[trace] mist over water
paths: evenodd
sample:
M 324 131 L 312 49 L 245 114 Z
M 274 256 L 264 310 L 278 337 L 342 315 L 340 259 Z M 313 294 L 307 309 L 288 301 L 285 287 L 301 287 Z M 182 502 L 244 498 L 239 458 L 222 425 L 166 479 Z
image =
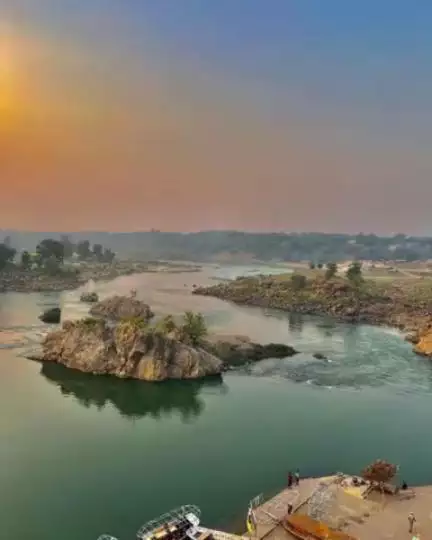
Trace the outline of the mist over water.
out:
M 178 381 L 156 384 L 87 375 L 50 364 L 43 365 L 23 359 L 22 354 L 37 344 L 50 327 L 39 322 L 37 317 L 44 309 L 61 304 L 64 319 L 84 317 L 89 307 L 79 302 L 80 290 L 49 294 L 0 294 L 0 490 L 0 536 L 13 539 L 40 538 L 46 540 L 91 539 L 106 531 L 124 540 L 133 537 L 141 523 L 185 502 L 199 504 L 207 525 L 224 526 L 245 513 L 249 499 L 260 492 L 270 493 L 284 485 L 287 470 L 299 467 L 304 475 L 321 474 L 342 470 L 354 473 L 375 457 L 386 457 L 400 464 L 407 482 L 432 482 L 428 464 L 432 445 L 432 435 L 428 429 L 432 399 L 432 364 L 412 353 L 410 345 L 393 329 L 335 323 L 331 320 L 237 306 L 213 298 L 191 295 L 192 286 L 214 282 L 215 275 L 237 275 L 241 267 L 209 267 L 198 273 L 168 274 L 145 274 L 120 278 L 108 283 L 98 283 L 93 286 L 102 298 L 136 289 L 139 298 L 149 303 L 158 315 L 193 310 L 202 311 L 214 332 L 247 335 L 259 342 L 282 342 L 294 346 L 301 353 L 285 360 L 269 360 L 205 381 Z M 313 353 L 321 353 L 327 359 L 317 360 Z M 257 270 L 247 267 L 245 273 Z

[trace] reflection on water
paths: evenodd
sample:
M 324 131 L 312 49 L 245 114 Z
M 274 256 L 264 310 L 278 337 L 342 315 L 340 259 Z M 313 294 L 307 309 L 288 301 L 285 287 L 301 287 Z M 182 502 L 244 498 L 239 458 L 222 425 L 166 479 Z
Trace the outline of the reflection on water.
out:
M 204 411 L 204 402 L 199 395 L 203 388 L 213 389 L 219 393 L 224 393 L 228 391 L 227 387 L 219 376 L 195 381 L 168 381 L 161 384 L 144 382 L 136 380 L 125 380 L 110 376 L 96 376 L 69 369 L 57 364 L 46 363 L 41 366 L 41 374 L 50 382 L 55 384 L 64 396 L 72 396 L 82 405 L 87 408 L 93 406 L 100 410 L 109 405 L 114 406 L 122 416 L 133 419 L 138 419 L 148 416 L 157 419 L 176 413 L 180 415 L 184 422 L 189 422 L 198 417 Z
M 293 332 L 297 332 L 301 333 L 303 329 L 304 321 L 303 315 L 291 313 L 289 314 L 288 315 L 288 326 L 290 331 Z
M 219 526 L 233 515 L 243 515 L 249 498 L 260 492 L 273 492 L 284 484 L 287 467 L 299 467 L 304 475 L 320 475 L 339 470 L 356 473 L 373 458 L 382 456 L 400 465 L 409 483 L 432 481 L 429 465 L 432 442 L 429 426 L 432 382 L 432 363 L 414 355 L 410 345 L 389 329 L 341 324 L 318 317 L 307 317 L 235 305 L 212 298 L 190 295 L 193 284 L 205 284 L 209 276 L 204 273 L 130 276 L 94 285 L 101 298 L 114 294 L 128 294 L 132 288 L 159 313 L 180 313 L 187 309 L 202 311 L 214 331 L 247 335 L 257 342 L 279 342 L 293 345 L 301 353 L 289 359 L 261 361 L 249 368 L 250 377 L 227 372 L 222 379 L 152 383 L 83 374 L 52 363 L 42 365 L 18 358 L 19 349 L 35 345 L 49 328 L 37 320 L 44 306 L 57 301 L 64 309 L 65 318 L 82 316 L 89 307 L 79 301 L 79 290 L 59 295 L 0 295 L 0 343 L 15 350 L 0 350 L 0 434 L 0 538 L 14 539 L 74 540 L 78 538 L 95 538 L 107 529 L 119 538 L 132 538 L 141 523 L 184 502 L 198 503 L 209 526 Z M 312 356 L 319 351 L 328 360 L 318 360 Z

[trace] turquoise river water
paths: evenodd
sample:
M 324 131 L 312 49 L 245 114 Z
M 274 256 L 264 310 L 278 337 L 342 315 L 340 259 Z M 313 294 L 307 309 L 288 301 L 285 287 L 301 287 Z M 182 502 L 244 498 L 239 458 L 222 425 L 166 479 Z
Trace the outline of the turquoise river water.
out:
M 190 295 L 191 284 L 211 282 L 211 276 L 232 277 L 239 269 L 215 268 L 196 274 L 147 274 L 126 277 L 94 287 L 103 296 L 136 288 L 140 297 L 151 304 L 157 313 L 179 313 L 187 309 L 202 310 L 213 329 L 225 333 L 247 334 L 254 340 L 287 342 L 302 352 L 286 360 L 267 360 L 242 371 L 226 374 L 219 380 L 155 384 L 88 376 L 53 365 L 41 365 L 22 358 L 26 349 L 33 346 L 48 329 L 36 318 L 45 307 L 61 303 L 66 319 L 83 315 L 86 308 L 78 303 L 79 291 L 57 294 L 0 294 L 0 538 L 11 540 L 96 540 L 101 533 L 109 533 L 123 540 L 132 540 L 142 523 L 176 506 L 189 503 L 200 505 L 206 526 L 227 527 L 245 513 L 249 499 L 260 493 L 270 494 L 284 486 L 288 470 L 298 467 L 303 475 L 319 475 L 337 471 L 356 472 L 373 459 L 383 457 L 400 464 L 403 477 L 410 483 L 431 483 L 432 431 L 428 428 L 432 407 L 432 364 L 414 354 L 398 333 L 390 329 L 348 325 L 318 318 L 307 318 L 233 305 L 214 299 Z M 327 355 L 328 361 L 313 359 L 315 351 Z

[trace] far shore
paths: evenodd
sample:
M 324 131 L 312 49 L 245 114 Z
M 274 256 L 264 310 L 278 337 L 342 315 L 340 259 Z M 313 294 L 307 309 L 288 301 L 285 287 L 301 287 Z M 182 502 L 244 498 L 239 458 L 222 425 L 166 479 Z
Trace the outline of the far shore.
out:
M 69 267 L 68 270 L 53 276 L 36 270 L 24 271 L 17 269 L 0 272 L 0 293 L 15 292 L 19 293 L 40 292 L 58 292 L 77 289 L 90 281 L 109 281 L 121 276 L 145 273 L 154 273 L 163 272 L 167 273 L 190 272 L 200 272 L 201 266 L 191 264 L 153 261 L 148 262 L 128 260 L 119 260 L 111 264 L 87 262 Z

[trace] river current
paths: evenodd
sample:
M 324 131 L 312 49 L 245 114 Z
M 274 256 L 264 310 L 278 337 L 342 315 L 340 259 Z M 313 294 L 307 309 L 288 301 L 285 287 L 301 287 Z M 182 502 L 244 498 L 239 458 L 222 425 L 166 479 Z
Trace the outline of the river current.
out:
M 101 533 L 109 533 L 123 540 L 134 540 L 137 529 L 146 521 L 178 505 L 193 503 L 201 508 L 205 525 L 224 527 L 246 512 L 248 501 L 259 493 L 269 494 L 284 486 L 288 470 L 299 468 L 302 475 L 318 475 L 338 471 L 357 472 L 374 458 L 386 458 L 400 464 L 402 477 L 409 483 L 431 483 L 432 431 L 428 428 L 432 406 L 432 363 L 415 355 L 395 330 L 364 325 L 347 325 L 320 318 L 294 316 L 255 308 L 240 307 L 215 299 L 190 295 L 191 285 L 211 283 L 213 278 L 231 278 L 240 273 L 254 274 L 257 268 L 218 267 L 198 273 L 170 274 L 166 273 L 129 276 L 94 286 L 102 297 L 136 288 L 140 298 L 149 303 L 157 313 L 179 313 L 189 309 L 202 311 L 214 331 L 247 335 L 256 341 L 290 343 L 302 353 L 284 360 L 267 360 L 240 371 L 228 373 L 220 380 L 155 384 L 89 376 L 54 365 L 42 365 L 26 360 L 22 355 L 39 341 L 48 328 L 37 320 L 41 310 L 61 303 L 65 318 L 81 317 L 87 308 L 79 302 L 79 291 L 50 294 L 2 294 L 0 300 L 0 538 L 11 540 L 95 540 Z M 328 360 L 317 360 L 312 356 L 319 351 Z M 259 271 L 276 272 L 271 267 Z

